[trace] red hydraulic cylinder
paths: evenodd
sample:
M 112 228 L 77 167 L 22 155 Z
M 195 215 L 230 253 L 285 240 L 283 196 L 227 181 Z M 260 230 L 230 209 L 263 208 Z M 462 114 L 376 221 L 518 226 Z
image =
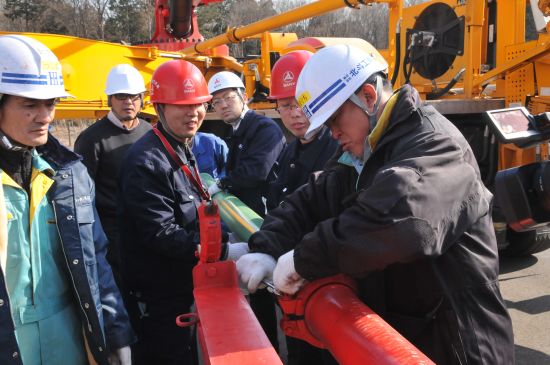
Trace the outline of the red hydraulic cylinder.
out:
M 326 348 L 330 351 L 338 362 L 343 365 L 407 365 L 434 364 L 432 361 L 362 302 L 358 298 L 355 292 L 355 284 L 350 278 L 341 275 L 318 280 L 307 285 L 294 297 L 283 297 L 279 299 L 284 315 L 282 322 L 283 329 L 287 335 L 303 339 L 319 347 Z

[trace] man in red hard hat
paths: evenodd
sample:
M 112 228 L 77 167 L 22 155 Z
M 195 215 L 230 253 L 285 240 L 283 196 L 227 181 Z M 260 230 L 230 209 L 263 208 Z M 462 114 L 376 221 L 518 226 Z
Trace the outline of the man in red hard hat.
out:
M 275 64 L 272 70 L 270 94 L 268 98 L 277 102 L 277 110 L 285 127 L 295 138 L 280 155 L 278 161 L 277 179 L 271 183 L 268 190 L 267 203 L 268 211 L 278 206 L 285 196 L 293 192 L 299 187 L 307 182 L 309 175 L 313 172 L 321 170 L 330 157 L 334 154 L 338 146 L 337 141 L 331 137 L 330 129 L 323 125 L 315 130 L 307 139 L 305 135 L 310 123 L 295 98 L 295 90 L 299 74 L 312 53 L 304 50 L 291 52 L 281 57 Z
M 305 134 L 309 127 L 310 123 L 295 98 L 296 85 L 300 72 L 313 53 L 303 50 L 298 50 L 284 55 L 274 64 L 271 75 L 271 85 L 269 98 L 277 103 L 277 110 L 285 127 L 295 137 L 293 141 L 289 143 L 279 157 L 276 166 L 276 180 L 269 184 L 266 203 L 268 210 L 275 208 L 284 200 L 287 195 L 292 193 L 298 188 L 306 183 L 311 173 L 321 170 L 330 157 L 334 154 L 338 146 L 338 142 L 332 138 L 329 128 L 322 126 L 315 131 L 309 138 L 305 138 Z M 289 365 L 310 364 L 336 364 L 330 353 L 310 345 L 306 342 L 292 337 L 286 337 Z M 251 253 L 242 258 L 239 262 L 239 267 L 250 265 L 258 258 L 256 253 Z M 272 310 L 266 308 L 263 312 L 275 314 L 274 305 Z
M 119 222 L 123 280 L 125 284 L 126 303 L 132 324 L 138 336 L 134 351 L 134 364 L 192 364 L 189 329 L 176 327 L 175 316 L 189 311 L 193 301 L 192 269 L 196 262 L 195 253 L 199 240 L 197 208 L 201 200 L 206 198 L 195 168 L 195 159 L 188 145 L 199 128 L 206 114 L 205 103 L 211 100 L 204 77 L 197 67 L 187 61 L 176 60 L 163 63 L 152 76 L 150 96 L 160 120 L 155 129 L 148 132 L 130 148 L 120 170 L 119 179 Z M 236 243 L 229 245 L 223 245 L 221 259 L 236 259 L 248 251 L 247 243 Z M 187 166 L 188 172 L 184 172 L 183 166 Z M 188 173 L 195 176 L 197 183 Z

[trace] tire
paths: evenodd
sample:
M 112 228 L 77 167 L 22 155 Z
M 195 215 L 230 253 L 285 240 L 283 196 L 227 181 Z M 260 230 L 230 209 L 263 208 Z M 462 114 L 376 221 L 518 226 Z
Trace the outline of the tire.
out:
M 543 228 L 539 228 L 535 230 L 524 232 L 517 232 L 508 227 L 506 236 L 508 244 L 501 252 L 504 256 L 513 257 L 525 256 L 540 252 L 550 247 L 550 227 L 545 227 Z

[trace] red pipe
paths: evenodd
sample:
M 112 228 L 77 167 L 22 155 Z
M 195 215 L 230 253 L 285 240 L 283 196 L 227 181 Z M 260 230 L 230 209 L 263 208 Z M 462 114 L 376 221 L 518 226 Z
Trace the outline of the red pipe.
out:
M 362 302 L 358 298 L 355 292 L 354 285 L 350 279 L 343 276 L 337 276 L 313 282 L 300 291 L 297 298 L 283 298 L 279 300 L 285 314 L 282 324 L 284 331 L 289 335 L 307 340 L 313 344 L 328 349 L 339 363 L 343 365 L 405 365 L 434 364 L 432 361 Z M 288 315 L 288 307 L 296 315 L 303 315 L 303 320 L 292 320 Z
M 223 262 L 200 263 L 193 268 L 194 293 L 196 314 L 185 314 L 177 317 L 176 322 L 179 326 L 184 327 L 196 324 L 198 329 L 200 347 L 201 347 L 204 365 L 283 365 L 280 359 L 263 330 L 239 288 L 235 263 L 231 261 L 221 261 Z

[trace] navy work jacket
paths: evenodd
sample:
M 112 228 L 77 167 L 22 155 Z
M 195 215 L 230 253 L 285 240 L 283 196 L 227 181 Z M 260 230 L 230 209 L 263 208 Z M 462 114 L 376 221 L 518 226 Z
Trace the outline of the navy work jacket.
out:
M 149 131 L 129 149 L 120 169 L 119 175 L 118 214 L 122 263 L 122 273 L 125 289 L 141 295 L 145 301 L 150 300 L 160 301 L 174 299 L 192 301 L 192 269 L 196 262 L 195 252 L 199 243 L 197 208 L 200 202 L 200 196 L 197 189 L 191 184 L 178 164 L 169 156 L 160 140 L 153 131 Z M 194 158 L 184 146 L 167 133 L 159 122 L 158 129 L 163 134 L 183 163 L 194 163 Z
M 226 141 L 229 148 L 229 154 L 226 169 L 226 177 L 221 179 L 221 186 L 240 199 L 249 207 L 261 216 L 265 216 L 265 205 L 262 199 L 266 192 L 270 173 L 285 145 L 285 139 L 279 126 L 272 120 L 249 109 L 241 121 L 237 129 Z

